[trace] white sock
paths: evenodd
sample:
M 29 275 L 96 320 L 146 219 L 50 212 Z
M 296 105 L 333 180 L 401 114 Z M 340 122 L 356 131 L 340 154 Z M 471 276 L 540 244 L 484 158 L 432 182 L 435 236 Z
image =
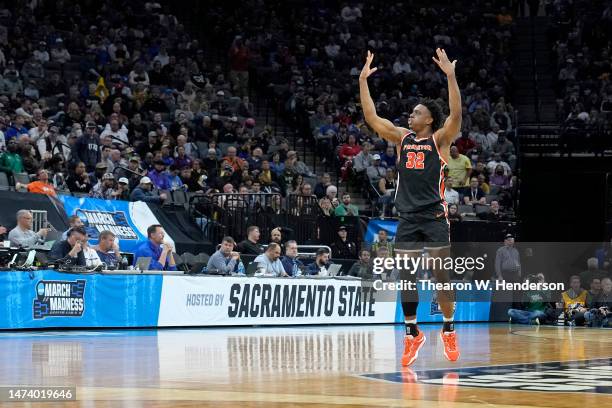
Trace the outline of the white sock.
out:
M 405 320 L 405 324 L 415 324 L 416 326 L 417 322 L 417 319 L 416 318 L 414 319 L 409 320 L 407 319 Z
M 454 320 L 454 316 L 453 316 L 449 318 L 443 317 L 443 322 L 453 322 Z

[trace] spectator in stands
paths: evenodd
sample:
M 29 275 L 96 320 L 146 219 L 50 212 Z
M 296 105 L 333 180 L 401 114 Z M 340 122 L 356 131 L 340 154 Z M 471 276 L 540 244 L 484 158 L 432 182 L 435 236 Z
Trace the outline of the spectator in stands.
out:
M 281 247 L 276 243 L 270 243 L 265 252 L 257 256 L 253 262 L 258 265 L 256 275 L 273 276 L 289 276 L 286 272 L 280 259 L 281 253 Z
M 387 170 L 381 163 L 381 158 L 379 154 L 374 154 L 372 158 L 372 165 L 367 168 L 367 174 L 369 182 L 375 185 L 380 179 L 384 178 Z
M 296 240 L 290 240 L 285 243 L 285 255 L 281 259 L 282 264 L 285 272 L 288 276 L 295 277 L 302 275 L 302 270 L 304 267 L 303 263 L 298 259 L 298 246 Z
M 167 171 L 166 170 L 166 165 L 163 160 L 159 159 L 154 161 L 154 169 L 147 174 L 156 189 L 170 191 L 172 186 L 171 186 Z
M 509 188 L 510 184 L 510 177 L 506 173 L 504 167 L 499 163 L 495 168 L 493 173 L 489 179 L 490 185 L 498 186 L 504 189 Z
M 252 254 L 257 255 L 262 254 L 263 250 L 262 246 L 258 244 L 260 237 L 260 232 L 259 227 L 255 226 L 249 226 L 247 229 L 247 239 L 239 243 L 237 247 L 238 251 L 242 254 Z
M 465 193 L 463 198 L 464 204 L 469 205 L 480 204 L 484 205 L 486 202 L 485 194 L 482 190 L 478 185 L 478 180 L 476 177 L 472 177 L 470 181 L 470 186 Z
M 394 243 L 388 238 L 388 234 L 386 230 L 380 229 L 378 232 L 377 237 L 372 245 L 370 249 L 373 256 L 377 253 L 378 249 L 382 247 L 386 247 L 390 256 L 394 256 Z
M 394 167 L 390 168 L 386 168 L 385 177 L 378 180 L 378 190 L 381 195 L 379 202 L 383 205 L 382 212 L 381 216 L 392 216 L 393 205 L 395 197 L 395 191 L 397 187 L 397 176 L 396 178 Z
M 580 278 L 581 282 L 591 282 L 594 278 L 601 279 L 606 276 L 606 272 L 598 268 L 598 262 L 597 258 L 592 257 L 587 259 L 587 269 L 580 273 Z
M 612 265 L 612 238 L 607 242 L 602 243 L 601 247 L 595 251 L 595 256 L 598 262 L 598 268 L 602 270 L 607 269 Z
M 30 248 L 38 244 L 43 244 L 50 228 L 42 228 L 37 232 L 32 231 L 33 220 L 33 216 L 30 211 L 22 209 L 18 211 L 16 215 L 17 219 L 17 226 L 11 230 L 8 235 L 8 238 L 11 242 L 11 246 L 22 248 Z
M 357 175 L 363 175 L 363 172 L 373 165 L 376 156 L 380 159 L 380 155 L 374 155 L 371 153 L 372 145 L 367 141 L 363 143 L 363 147 L 361 151 L 357 153 L 353 160 L 353 169 Z
M 451 176 L 447 177 L 446 178 L 444 183 L 445 191 L 444 195 L 445 197 L 445 201 L 449 204 L 459 204 L 459 193 L 455 190 L 453 189 L 453 185 L 454 181 Z
M 99 259 L 105 264 L 107 268 L 116 268 L 120 265 L 121 261 L 121 255 L 119 246 L 117 243 L 115 234 L 113 232 L 106 230 L 99 233 L 99 242 L 96 249 Z
M 118 181 L 117 186 L 113 200 L 114 199 L 126 201 L 129 201 L 130 193 L 129 184 L 129 180 L 125 177 L 121 177 Z
M 514 168 L 516 160 L 515 150 L 514 146 L 512 142 L 506 138 L 506 133 L 503 129 L 498 132 L 498 137 L 497 141 L 493 146 L 493 152 L 500 155 L 501 159 L 510 165 L 510 168 Z
M 73 147 L 72 156 L 81 162 L 85 163 L 88 172 L 93 172 L 97 163 L 100 161 L 101 155 L 100 140 L 96 132 L 97 126 L 95 122 L 89 121 L 86 125 L 86 130 L 84 134 L 77 139 Z
M 486 181 L 485 175 L 483 174 L 478 174 L 477 177 L 478 182 L 478 186 L 485 194 L 486 195 L 490 194 L 490 187 L 488 183 Z
M 501 160 L 501 156 L 499 153 L 495 153 L 493 156 L 492 160 L 488 162 L 486 166 L 487 170 L 490 174 L 493 174 L 493 171 L 499 166 L 500 166 L 504 169 L 504 173 L 507 177 L 512 175 L 512 171 L 509 164 Z
M 0 156 L 0 171 L 5 172 L 9 176 L 15 173 L 22 173 L 24 170 L 22 158 L 18 150 L 17 140 L 14 138 L 9 140 L 6 144 L 7 150 L 3 152 Z
M 347 228 L 344 226 L 340 226 L 337 231 L 338 237 L 331 245 L 332 252 L 335 258 L 344 259 L 358 259 L 358 249 L 357 245 L 353 242 L 347 239 Z
M 147 228 L 147 236 L 148 240 L 137 248 L 134 257 L 134 264 L 135 266 L 140 258 L 151 258 L 149 269 L 152 270 L 160 270 L 173 271 L 177 270 L 173 254 L 174 250 L 173 245 L 168 242 L 164 241 L 165 235 L 163 227 L 158 224 L 153 224 Z
M 48 255 L 49 260 L 53 262 L 59 262 L 75 266 L 86 266 L 86 262 L 85 255 L 83 251 L 83 246 L 87 239 L 87 233 L 83 227 L 76 227 L 68 231 L 68 237 L 64 240 L 59 240 L 54 243 Z
M 397 160 L 396 150 L 395 146 L 389 145 L 388 145 L 385 151 L 381 156 L 381 163 L 388 168 L 395 168 Z
M 74 193 L 89 194 L 93 186 L 90 180 L 90 177 L 86 170 L 86 165 L 82 162 L 78 162 L 71 173 L 69 175 L 66 180 L 67 186 L 70 192 Z
M 342 203 L 335 208 L 334 213 L 337 216 L 359 216 L 359 211 L 356 205 L 351 204 L 351 197 L 349 193 L 344 193 L 342 196 Z
M 512 308 L 507 311 L 511 322 L 523 324 L 540 324 L 545 319 L 546 315 L 545 310 L 546 310 L 545 295 L 541 290 L 529 290 L 524 292 L 524 297 L 521 310 Z M 541 273 L 535 276 L 536 283 L 544 283 L 545 281 L 544 275 Z M 526 277 L 526 281 L 534 282 L 534 276 Z
M 495 260 L 495 279 L 500 280 L 504 280 L 507 282 L 520 282 L 521 272 L 520 256 L 518 251 L 514 246 L 514 236 L 511 234 L 506 234 L 504 242 L 504 245 L 497 250 Z
M 158 204 L 162 204 L 167 197 L 167 194 L 163 192 L 158 195 L 160 196 L 154 195 L 151 191 L 153 187 L 150 177 L 145 176 L 140 179 L 139 186 L 134 189 L 130 195 L 130 201 L 139 201 L 150 202 Z
M 461 132 L 461 137 L 456 140 L 455 143 L 459 153 L 468 157 L 471 157 L 472 153 L 472 150 L 476 147 L 476 143 L 469 137 L 469 133 L 466 131 Z
M 330 266 L 330 251 L 326 248 L 319 248 L 316 253 L 315 261 L 307 266 L 305 274 L 310 275 L 314 275 L 327 276 L 328 274 L 327 268 Z
M 472 170 L 472 166 L 471 162 L 468 157 L 459 153 L 457 146 L 451 146 L 450 151 L 450 156 L 447 166 L 449 170 L 449 176 L 453 179 L 455 186 L 459 188 L 463 187 L 467 187 L 469 184 L 469 180 Z
M 16 189 L 19 189 L 23 187 L 27 188 L 28 192 L 32 193 L 43 194 L 53 197 L 57 196 L 55 188 L 53 184 L 49 183 L 49 176 L 48 172 L 44 169 L 39 169 L 37 173 L 38 180 L 30 183 L 26 185 L 20 183 L 16 183 Z
M 91 193 L 93 198 L 97 198 L 104 199 L 108 200 L 115 199 L 117 194 L 115 187 L 115 176 L 111 173 L 105 173 L 102 178 L 93 188 Z
M 63 240 L 67 239 L 68 235 L 68 232 L 73 228 L 80 227 L 84 227 L 84 225 L 81 219 L 78 215 L 74 214 L 68 218 L 69 225 L 69 228 L 65 231 L 62 234 L 61 239 Z
M 331 185 L 331 177 L 329 173 L 323 173 L 321 177 L 319 182 L 315 185 L 314 192 L 315 196 L 319 199 L 323 198 L 326 194 L 326 191 L 327 187 Z
M 460 213 L 459 214 L 458 205 L 455 203 L 451 204 L 450 204 L 448 208 L 449 210 L 448 214 L 448 218 L 449 222 L 453 223 L 454 222 L 460 222 L 462 221 L 462 217 Z
M 482 219 L 488 221 L 501 221 L 506 218 L 504 214 L 500 211 L 500 206 L 498 200 L 491 200 L 490 207 L 488 212 L 479 213 L 478 216 Z
M 234 239 L 230 236 L 224 236 L 218 250 L 209 258 L 207 265 L 207 270 L 210 271 L 216 270 L 223 274 L 230 274 L 235 271 L 241 256 L 238 252 L 234 251 L 235 243 Z
M 594 277 L 590 280 L 589 289 L 587 295 L 587 305 L 589 305 L 593 303 L 601 293 L 602 289 L 601 279 L 598 277 Z M 583 281 L 581 277 L 581 282 Z
M 334 214 L 334 210 L 332 206 L 331 202 L 328 197 L 325 196 L 318 201 L 320 212 L 320 216 L 325 218 L 332 217 Z
M 359 254 L 359 260 L 353 264 L 347 274 L 347 275 L 361 278 L 362 279 L 366 279 L 371 278 L 372 273 L 371 272 L 372 266 L 370 262 L 370 252 L 366 249 L 362 249 Z

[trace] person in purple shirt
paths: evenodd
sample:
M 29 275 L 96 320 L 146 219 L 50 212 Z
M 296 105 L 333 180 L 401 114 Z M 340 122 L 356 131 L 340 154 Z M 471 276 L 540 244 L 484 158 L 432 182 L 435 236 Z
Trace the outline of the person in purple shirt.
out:
M 155 270 L 176 271 L 177 269 L 173 254 L 174 250 L 173 245 L 167 242 L 164 242 L 165 234 L 162 226 L 158 224 L 153 224 L 147 228 L 147 234 L 148 240 L 139 246 L 136 251 L 134 257 L 134 265 L 136 265 L 139 258 L 150 257 L 151 259 L 149 270 Z
M 154 186 L 160 190 L 171 190 L 171 185 L 169 177 L 166 171 L 166 164 L 161 160 L 155 160 L 154 163 L 154 169 L 148 172 L 147 176 L 149 177 Z
M 502 165 L 497 165 L 494 174 L 490 176 L 490 185 L 495 185 L 499 186 L 503 188 L 508 187 L 510 183 L 510 179 L 509 176 L 505 175 L 504 169 Z
M 178 146 L 177 148 L 177 152 L 176 156 L 174 160 L 174 164 L 178 169 L 182 169 L 186 167 L 191 167 L 193 162 L 191 158 L 186 154 L 184 146 Z

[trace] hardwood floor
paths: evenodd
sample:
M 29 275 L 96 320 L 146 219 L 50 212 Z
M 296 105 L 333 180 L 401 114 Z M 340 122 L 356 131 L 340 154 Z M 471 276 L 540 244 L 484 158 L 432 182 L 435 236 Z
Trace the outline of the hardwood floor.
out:
M 403 328 L 399 326 L 345 326 L 117 331 L 97 331 L 0 333 L 0 386 L 77 386 L 77 401 L 58 403 L 6 403 L 2 406 L 81 407 L 180 407 L 212 406 L 221 407 L 341 406 L 408 407 L 418 406 L 469 407 L 477 405 L 497 407 L 541 407 L 612 406 L 612 331 L 603 329 L 536 327 L 502 324 L 457 325 L 461 355 L 459 362 L 451 363 L 444 358 L 438 333 L 440 325 L 421 325 L 428 339 L 414 365 L 408 371 L 399 365 L 403 344 Z

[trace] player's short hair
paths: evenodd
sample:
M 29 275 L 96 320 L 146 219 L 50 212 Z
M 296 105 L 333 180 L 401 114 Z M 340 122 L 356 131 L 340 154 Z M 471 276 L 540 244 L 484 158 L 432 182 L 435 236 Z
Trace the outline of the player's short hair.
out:
M 431 124 L 432 129 L 434 132 L 440 128 L 442 124 L 444 117 L 443 110 L 435 100 L 428 98 L 422 98 L 419 103 L 426 107 L 429 111 L 431 115 L 433 120 Z

